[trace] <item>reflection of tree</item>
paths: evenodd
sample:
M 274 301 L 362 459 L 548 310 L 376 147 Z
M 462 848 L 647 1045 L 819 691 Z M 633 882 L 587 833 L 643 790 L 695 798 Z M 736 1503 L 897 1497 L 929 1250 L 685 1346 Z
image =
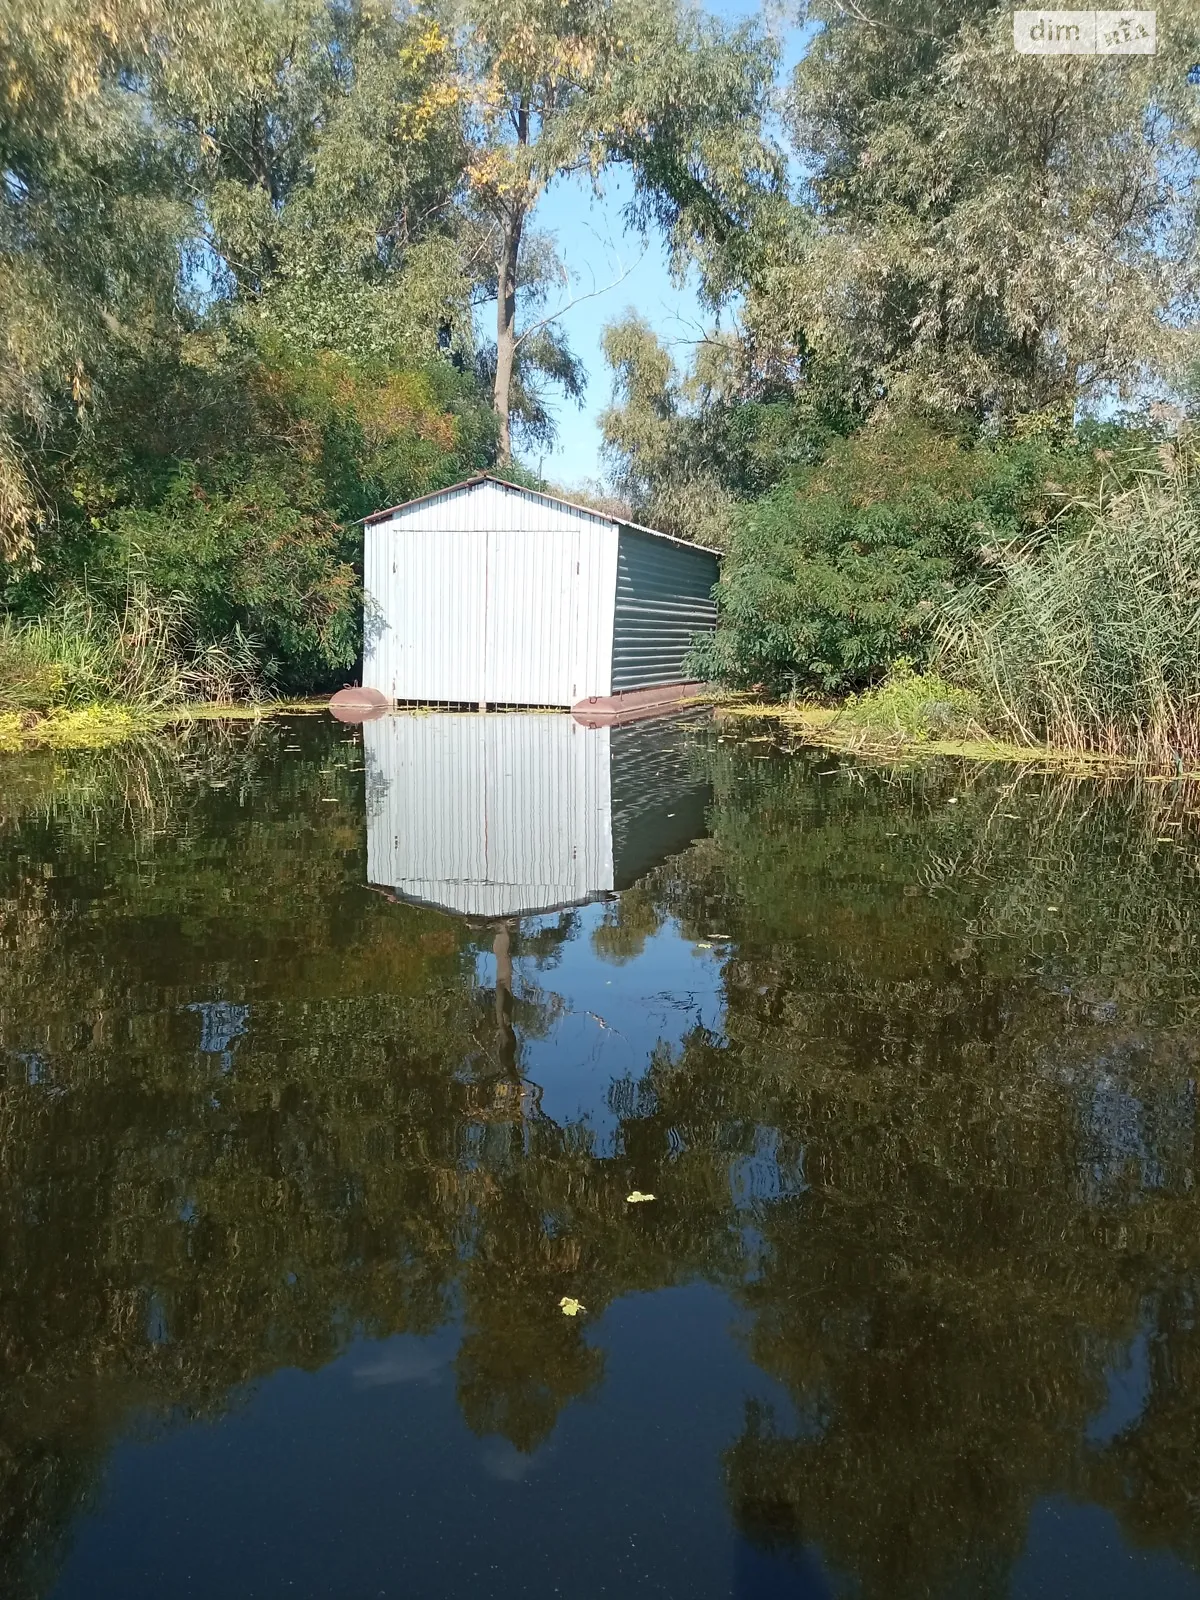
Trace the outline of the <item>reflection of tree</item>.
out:
M 1152 1308 L 1146 1343 L 1149 1389 L 1139 1418 L 1085 1457 L 1080 1488 L 1119 1512 L 1126 1529 L 1142 1544 L 1172 1546 L 1194 1567 L 1200 1568 L 1200 1330 L 1195 1309 L 1200 1301 L 1200 1281 L 1194 1272 L 1177 1280 L 1161 1297 L 1147 1305 Z
M 329 1361 L 354 1330 L 422 1333 L 461 1315 L 457 1392 L 470 1427 L 536 1449 L 568 1402 L 602 1384 L 602 1345 L 556 1307 L 570 1293 L 596 1318 L 619 1295 L 706 1276 L 743 1304 L 750 1353 L 791 1395 L 791 1415 L 751 1410 L 724 1460 L 734 1515 L 754 1538 L 809 1542 L 868 1596 L 1003 1592 L 1035 1497 L 1066 1489 L 1110 1505 L 1133 1537 L 1170 1545 L 1195 1563 L 1200 1367 L 1194 1327 L 1200 1251 L 1194 1165 L 1196 1048 L 1184 1018 L 1195 923 L 1189 881 L 1148 850 L 1135 818 L 1101 804 L 1084 834 L 1055 791 L 987 776 L 949 808 L 943 778 L 830 780 L 828 758 L 769 763 L 725 746 L 710 752 L 714 833 L 606 909 L 596 952 L 627 959 L 670 917 L 697 937 L 724 933 L 725 1024 L 629 1057 L 609 1096 L 620 1127 L 607 1155 L 585 1125 L 555 1125 L 524 1074 L 523 1041 L 552 1030 L 563 1004 L 534 979 L 580 929 L 578 916 L 482 930 L 365 891 L 353 758 L 320 742 L 270 783 L 236 739 L 218 763 L 171 778 L 147 828 L 34 812 L 0 862 L 0 1240 L 7 1280 L 0 1311 L 0 1576 L 10 1594 L 41 1592 L 108 1447 L 131 1413 L 210 1415 L 261 1373 Z M 1144 1406 L 1110 1435 L 1092 1425 L 1107 1403 L 1106 1369 L 1144 1335 L 1149 1380 Z M 1052 882 L 1058 911 L 1048 928 L 1033 916 Z M 633 1186 L 659 1195 L 653 1207 L 625 1204 Z M 1122 932 L 1110 949 L 1101 905 Z
M 1194 1192 L 1194 1047 L 1170 1026 L 1189 1006 L 1178 963 L 1197 949 L 1189 877 L 1150 858 L 1145 833 L 1161 828 L 1161 811 L 1140 819 L 1121 795 L 1100 796 L 1089 831 L 1052 786 L 1013 797 L 993 781 L 946 808 L 935 774 L 888 788 L 876 777 L 856 789 L 812 782 L 800 762 L 747 772 L 744 786 L 731 782 L 727 757 L 712 839 L 693 853 L 694 879 L 675 899 L 676 912 L 702 926 L 722 903 L 739 947 L 726 966 L 726 1043 L 716 1071 L 708 1047 L 659 1082 L 658 1113 L 696 1141 L 698 1113 L 711 1104 L 709 1126 L 749 1117 L 780 1130 L 803 1152 L 804 1188 L 760 1210 L 760 1271 L 738 1291 L 752 1313 L 751 1354 L 788 1387 L 797 1415 L 783 1420 L 752 1408 L 725 1464 L 737 1518 L 756 1538 L 812 1543 L 867 1596 L 1005 1593 L 1033 1500 L 1043 1492 L 1088 1490 L 1121 1514 L 1126 1527 L 1195 1559 L 1195 1472 L 1185 1458 L 1196 1437 L 1196 1372 L 1172 1353 L 1192 1347 L 1191 1314 L 1200 1248 Z M 1175 1289 L 1159 1297 L 1150 1396 L 1140 1417 L 1105 1445 L 1089 1439 L 1089 1421 L 1105 1407 L 1105 1361 L 1129 1345 L 1165 1272 Z M 1099 906 L 1120 922 L 1129 956 L 1115 963 Z M 990 839 L 999 802 L 1018 825 Z M 1055 921 L 1032 913 L 1052 898 Z
M 652 894 L 634 886 L 606 907 L 603 919 L 592 931 L 591 940 L 593 952 L 603 960 L 617 964 L 624 964 L 635 959 L 641 954 L 648 939 L 658 932 L 662 924 L 662 914 Z

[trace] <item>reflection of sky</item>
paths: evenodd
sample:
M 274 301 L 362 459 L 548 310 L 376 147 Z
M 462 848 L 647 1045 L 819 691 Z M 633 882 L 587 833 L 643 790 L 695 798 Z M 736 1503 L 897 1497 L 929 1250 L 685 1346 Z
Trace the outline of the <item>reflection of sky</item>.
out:
M 199 1049 L 201 1053 L 219 1055 L 224 1072 L 232 1068 L 233 1050 L 237 1040 L 247 1032 L 249 1021 L 249 1006 L 233 1002 L 212 1000 L 191 1002 L 186 1008 L 200 1017 L 200 1032 Z
M 1144 1411 L 1151 1391 L 1150 1342 L 1153 1331 L 1152 1325 L 1144 1325 L 1114 1361 L 1109 1364 L 1105 1373 L 1107 1392 L 1104 1406 L 1088 1423 L 1086 1434 L 1089 1443 L 1102 1448 L 1139 1421 Z
M 815 1556 L 750 1551 L 730 1518 L 722 1455 L 744 1429 L 747 1400 L 767 1409 L 785 1434 L 798 1426 L 786 1391 L 750 1362 L 738 1308 L 709 1285 L 691 1284 L 650 1294 L 628 1294 L 599 1312 L 580 1335 L 604 1351 L 603 1385 L 590 1402 L 565 1405 L 550 1439 L 526 1456 L 498 1436 L 472 1434 L 457 1403 L 458 1328 L 442 1328 L 430 1337 L 356 1341 L 342 1357 L 309 1372 L 285 1367 L 258 1383 L 215 1424 L 168 1429 L 149 1441 L 121 1439 L 106 1464 L 103 1496 L 75 1524 L 54 1600 L 128 1600 L 185 1594 L 203 1600 L 261 1597 L 477 1597 L 481 1600 L 549 1600 L 555 1596 L 720 1600 L 830 1594 Z
M 613 1080 L 642 1077 L 655 1046 L 663 1045 L 676 1053 L 687 1034 L 700 1025 L 719 1035 L 724 1017 L 720 950 L 699 950 L 670 922 L 648 940 L 638 956 L 619 966 L 598 959 L 591 946 L 591 933 L 604 919 L 605 906 L 599 903 L 582 908 L 577 935 L 563 946 L 558 964 L 540 971 L 532 958 L 517 959 L 514 964 L 515 985 L 535 986 L 561 997 L 566 1011 L 545 1039 L 523 1039 L 522 1061 L 525 1075 L 543 1089 L 541 1109 L 560 1125 L 586 1118 L 602 1149 L 609 1149 L 618 1118 L 608 1099 Z M 485 982 L 494 982 L 494 960 L 485 958 Z M 522 923 L 526 934 L 548 919 L 529 918 Z
M 1093 1200 L 1131 1180 L 1143 1191 L 1189 1181 L 1191 1174 L 1192 1136 L 1195 1114 L 1195 1082 L 1189 1078 L 1181 1083 L 1153 1086 L 1148 1095 L 1135 1095 L 1127 1083 L 1138 1063 L 1136 1057 L 1113 1056 L 1097 1063 L 1098 1071 L 1083 1087 L 1082 1123 L 1088 1162 L 1085 1180 Z
M 1177 1557 L 1163 1550 L 1140 1550 L 1124 1539 L 1114 1514 L 1095 1505 L 1075 1503 L 1054 1495 L 1037 1501 L 1031 1513 L 1026 1547 L 1013 1572 L 1009 1592 L 1010 1600 L 1135 1600 L 1195 1600 L 1197 1579 Z
M 761 1125 L 754 1130 L 752 1151 L 736 1159 L 730 1168 L 730 1185 L 732 1202 L 739 1211 L 751 1210 L 759 1205 L 801 1193 L 808 1187 L 804 1174 L 803 1152 L 790 1161 L 783 1152 L 783 1137 L 777 1128 Z

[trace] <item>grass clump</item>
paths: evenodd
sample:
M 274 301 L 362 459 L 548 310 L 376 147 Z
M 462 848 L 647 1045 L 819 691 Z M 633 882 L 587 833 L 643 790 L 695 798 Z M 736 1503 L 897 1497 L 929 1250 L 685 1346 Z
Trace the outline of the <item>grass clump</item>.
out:
M 838 720 L 849 727 L 859 729 L 873 737 L 909 741 L 977 739 L 983 735 L 981 695 L 950 682 L 932 670 L 919 674 L 908 660 L 901 659 L 882 684 L 846 699 Z
M 196 639 L 182 599 L 153 600 L 144 590 L 133 588 L 118 612 L 98 606 L 83 592 L 71 592 L 40 617 L 27 620 L 9 617 L 0 622 L 0 712 L 40 714 L 107 703 L 147 711 L 195 700 L 231 701 L 262 696 L 253 643 L 236 632 L 219 644 Z

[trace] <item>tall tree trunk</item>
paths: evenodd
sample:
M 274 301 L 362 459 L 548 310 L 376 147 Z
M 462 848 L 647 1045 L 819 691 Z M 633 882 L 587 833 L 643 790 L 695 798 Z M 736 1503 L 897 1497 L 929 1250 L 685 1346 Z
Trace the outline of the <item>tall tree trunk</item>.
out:
M 516 353 L 516 300 L 520 246 L 524 217 L 522 210 L 514 208 L 504 219 L 497 289 L 497 350 L 493 402 L 499 425 L 498 461 L 503 465 L 511 464 L 511 395 Z
M 511 394 L 518 341 L 515 328 L 520 249 L 524 222 L 534 193 L 527 187 L 522 193 L 516 194 L 504 205 L 501 220 L 502 234 L 497 287 L 497 355 L 493 402 L 499 425 L 498 460 L 501 465 L 511 464 Z M 529 143 L 530 129 L 528 104 L 523 98 L 513 113 L 518 148 L 526 147 Z

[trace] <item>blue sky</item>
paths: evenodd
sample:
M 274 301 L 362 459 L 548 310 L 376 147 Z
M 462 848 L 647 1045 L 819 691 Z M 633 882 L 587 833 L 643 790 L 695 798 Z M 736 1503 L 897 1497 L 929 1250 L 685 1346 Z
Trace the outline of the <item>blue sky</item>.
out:
M 694 279 L 682 285 L 672 283 L 662 242 L 654 236 L 646 244 L 622 227 L 621 212 L 633 193 L 629 174 L 616 170 L 606 175 L 601 198 L 593 197 L 590 182 L 572 180 L 553 185 L 537 210 L 534 226 L 554 233 L 572 284 L 563 290 L 563 300 L 599 289 L 605 291 L 571 306 L 560 321 L 590 377 L 584 404 L 558 403 L 559 438 L 555 451 L 530 458 L 527 463 L 561 486 L 578 487 L 602 477 L 597 418 L 610 400 L 610 386 L 599 343 L 603 327 L 632 307 L 641 313 L 674 346 L 680 362 L 687 361 L 687 342 L 696 340 L 706 319 L 698 301 Z M 783 45 L 782 73 L 788 75 L 802 51 L 805 35 L 797 26 L 775 24 Z M 761 8 L 751 0 L 719 0 L 705 8 L 731 21 L 758 14 Z

